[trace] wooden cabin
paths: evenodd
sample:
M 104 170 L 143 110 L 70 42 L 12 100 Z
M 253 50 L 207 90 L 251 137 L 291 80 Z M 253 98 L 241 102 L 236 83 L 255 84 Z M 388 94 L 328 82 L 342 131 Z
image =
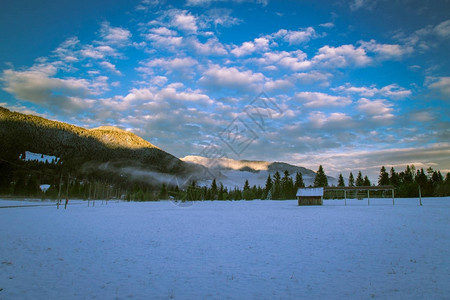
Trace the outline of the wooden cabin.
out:
M 321 188 L 299 188 L 296 194 L 299 206 L 308 205 L 322 205 L 323 203 L 323 198 L 324 190 L 321 186 Z

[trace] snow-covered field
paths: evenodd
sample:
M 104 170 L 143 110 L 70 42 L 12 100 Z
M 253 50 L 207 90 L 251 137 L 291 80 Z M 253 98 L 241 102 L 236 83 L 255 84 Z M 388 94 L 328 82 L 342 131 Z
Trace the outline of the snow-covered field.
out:
M 416 199 L 397 199 L 394 207 L 391 199 L 371 199 L 369 207 L 366 200 L 347 200 L 347 206 L 341 201 L 325 201 L 324 206 L 298 207 L 295 201 L 269 201 L 199 202 L 187 207 L 180 207 L 171 202 L 131 203 L 110 201 L 107 205 L 97 201 L 94 208 L 85 202 L 70 202 L 67 210 L 50 206 L 40 206 L 0 209 L 0 299 L 260 299 L 450 299 L 450 198 L 425 198 L 421 207 Z M 0 200 L 0 206 L 23 205 L 29 202 Z

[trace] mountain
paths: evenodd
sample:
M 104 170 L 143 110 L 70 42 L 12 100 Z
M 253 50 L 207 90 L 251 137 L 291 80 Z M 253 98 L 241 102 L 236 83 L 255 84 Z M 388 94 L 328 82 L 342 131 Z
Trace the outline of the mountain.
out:
M 0 146 L 0 155 L 3 159 L 11 161 L 16 159 L 26 151 L 59 157 L 67 169 L 74 169 L 78 172 L 113 172 L 126 173 L 133 176 L 150 177 L 158 177 L 158 173 L 173 174 L 188 174 L 196 170 L 196 167 L 182 161 L 131 132 L 110 126 L 104 126 L 92 129 L 88 129 L 61 122 L 49 120 L 41 117 L 19 113 L 0 107 L 0 138 L 2 142 Z M 145 171 L 152 171 L 146 175 Z
M 219 158 L 215 159 L 198 156 L 187 156 L 181 159 L 181 160 L 189 163 L 203 166 L 208 169 L 208 173 L 218 181 L 228 188 L 238 187 L 242 188 L 246 180 L 248 180 L 250 185 L 257 185 L 264 187 L 267 178 L 270 173 L 271 177 L 278 171 L 282 178 L 285 171 L 287 170 L 295 182 L 295 174 L 298 172 L 302 174 L 305 185 L 311 185 L 313 184 L 316 173 L 309 169 L 281 162 L 254 161 L 248 160 L 235 160 L 227 158 Z M 336 179 L 328 175 L 329 184 L 335 183 Z M 204 184 L 208 184 L 208 182 L 204 182 Z

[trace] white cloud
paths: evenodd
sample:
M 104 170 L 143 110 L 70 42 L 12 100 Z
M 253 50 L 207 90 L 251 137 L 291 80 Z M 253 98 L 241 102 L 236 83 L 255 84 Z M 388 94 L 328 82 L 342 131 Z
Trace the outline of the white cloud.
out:
M 307 60 L 307 56 L 304 52 L 300 50 L 299 50 L 289 52 L 285 51 L 276 51 L 268 52 L 264 53 L 263 57 L 257 60 L 259 63 L 269 65 L 276 65 L 280 66 L 284 68 L 290 69 L 293 71 L 297 71 L 307 69 L 312 66 L 312 62 Z
M 301 82 L 307 84 L 313 83 L 316 82 L 322 82 L 323 86 L 328 86 L 329 84 L 329 79 L 333 77 L 333 74 L 328 72 L 322 72 L 314 70 L 313 71 L 307 72 L 303 72 L 294 74 L 293 77 L 297 79 Z
M 228 54 L 227 50 L 225 48 L 219 41 L 216 37 L 214 37 L 207 40 L 206 43 L 202 43 L 197 40 L 199 39 L 193 38 L 189 39 L 188 42 L 193 48 L 196 52 L 196 53 L 207 56 L 212 55 L 224 55 Z
M 348 83 L 343 86 L 340 86 L 336 88 L 332 88 L 333 91 L 343 92 L 357 94 L 364 97 L 373 97 L 377 95 L 381 95 L 382 96 L 391 98 L 398 99 L 404 98 L 409 96 L 412 94 L 411 90 L 404 89 L 396 84 L 392 84 L 379 89 L 374 86 L 366 87 L 354 87 Z
M 115 49 L 107 45 L 103 45 L 94 47 L 93 45 L 85 45 L 80 51 L 81 56 L 85 57 L 83 58 L 102 59 L 109 57 L 119 58 L 122 56 Z
M 179 58 L 167 59 L 163 58 L 155 59 L 148 61 L 148 62 L 144 64 L 149 67 L 160 67 L 168 71 L 170 71 L 174 69 L 180 69 L 189 68 L 197 64 L 198 62 L 194 59 L 190 57 L 185 57 L 183 58 Z
M 171 25 L 183 31 L 190 33 L 196 33 L 198 29 L 197 22 L 197 18 L 185 10 L 177 11 L 179 10 L 174 10 L 173 13 L 172 18 Z
M 393 112 L 392 104 L 384 100 L 380 99 L 374 100 L 370 100 L 366 98 L 362 98 L 357 101 L 357 109 L 365 114 L 374 121 L 385 122 L 391 121 L 395 116 L 392 114 Z
M 26 71 L 4 70 L 1 79 L 4 83 L 4 90 L 12 94 L 17 98 L 44 106 L 54 110 L 60 110 L 69 113 L 72 111 L 79 111 L 87 108 L 92 105 L 92 101 L 85 99 L 86 96 L 96 93 L 100 83 L 95 81 L 91 83 L 84 79 L 78 79 L 72 78 L 62 79 L 53 77 L 56 73 L 56 68 L 49 66 L 36 66 Z
M 423 122 L 427 122 L 431 121 L 435 119 L 435 116 L 429 111 L 418 111 L 410 114 L 412 120 L 414 121 Z
M 450 20 L 448 20 L 441 23 L 434 28 L 434 32 L 440 37 L 445 38 L 450 38 Z
M 308 119 L 313 128 L 320 129 L 328 128 L 334 130 L 339 129 L 352 128 L 354 125 L 352 118 L 344 113 L 331 113 L 328 117 L 322 112 L 315 111 L 310 113 Z
M 335 67 L 340 68 L 354 65 L 360 67 L 369 65 L 373 61 L 369 56 L 368 58 L 366 51 L 362 48 L 356 48 L 352 45 L 344 45 L 337 47 L 333 47 L 326 45 L 318 50 L 318 53 L 313 57 L 312 62 L 315 64 L 321 65 L 327 67 Z
M 227 88 L 237 90 L 257 90 L 259 85 L 263 83 L 265 76 L 261 73 L 255 73 L 249 70 L 241 71 L 234 67 L 226 68 L 228 67 L 222 67 L 218 65 L 211 65 L 203 74 L 199 81 L 203 85 L 212 88 Z
M 448 100 L 450 99 L 450 77 L 427 77 L 425 83 L 428 88 L 433 92 L 436 93 L 441 96 Z
M 216 27 L 219 25 L 225 27 L 229 27 L 240 24 L 242 21 L 239 19 L 230 15 L 232 11 L 230 9 L 220 8 L 214 8 L 207 11 L 207 15 L 203 16 L 206 20 L 208 23 L 212 23 Z
M 265 6 L 267 5 L 269 0 L 187 0 L 186 3 L 186 5 L 191 6 L 203 6 L 210 5 L 215 2 L 231 2 L 240 3 L 247 2 L 259 4 Z
M 327 28 L 327 29 L 335 27 L 335 24 L 332 22 L 328 22 L 326 23 L 321 24 L 318 26 L 322 27 Z
M 376 1 L 374 0 L 352 0 L 350 3 L 350 9 L 353 11 L 355 11 L 363 8 L 369 10 L 371 10 L 376 3 Z
M 168 49 L 171 51 L 175 51 L 181 46 L 183 41 L 183 37 L 179 36 L 173 36 L 161 35 L 153 33 L 147 33 L 149 34 L 144 34 L 144 38 L 149 41 L 151 41 L 153 46 L 159 47 L 161 48 Z
M 255 38 L 253 42 L 245 42 L 240 46 L 235 46 L 233 50 L 231 50 L 231 53 L 238 57 L 245 56 L 253 53 L 257 51 L 264 51 L 268 50 L 269 44 L 269 40 L 266 38 L 263 37 L 259 38 Z
M 77 37 L 73 37 L 66 40 L 57 47 L 53 52 L 54 53 L 55 53 L 57 57 L 66 62 L 71 63 L 76 62 L 79 60 L 77 56 L 76 50 L 77 46 L 79 46 L 80 42 L 78 38 Z
M 292 88 L 293 84 L 291 80 L 287 79 L 276 79 L 278 80 L 273 80 L 267 81 L 264 85 L 264 90 L 268 92 L 270 92 L 278 90 L 288 90 Z
M 159 27 L 155 28 L 151 28 L 149 31 L 157 35 L 162 36 L 176 36 L 179 34 L 176 31 L 168 29 L 167 27 Z
M 113 64 L 107 61 L 102 61 L 104 62 L 100 62 L 99 65 L 108 70 L 116 75 L 122 75 L 120 71 L 115 68 L 117 67 Z
M 103 42 L 110 45 L 122 46 L 126 46 L 130 44 L 130 40 L 132 36 L 131 32 L 129 30 L 119 27 L 112 27 L 108 22 L 104 22 L 101 24 L 100 35 L 103 39 Z
M 405 55 L 413 51 L 413 47 L 404 46 L 396 44 L 382 44 L 378 43 L 374 40 L 371 40 L 368 42 L 361 41 L 361 47 L 367 51 L 375 53 L 380 59 L 400 59 Z
M 299 101 L 303 103 L 305 107 L 312 107 L 316 108 L 320 107 L 341 106 L 346 106 L 352 103 L 351 99 L 345 97 L 335 96 L 323 93 L 317 92 L 299 92 L 294 95 L 293 99 Z
M 309 27 L 303 30 L 295 31 L 283 29 L 281 29 L 277 32 L 271 35 L 272 38 L 278 38 L 283 40 L 291 45 L 296 45 L 308 42 L 310 39 L 318 37 L 313 27 Z

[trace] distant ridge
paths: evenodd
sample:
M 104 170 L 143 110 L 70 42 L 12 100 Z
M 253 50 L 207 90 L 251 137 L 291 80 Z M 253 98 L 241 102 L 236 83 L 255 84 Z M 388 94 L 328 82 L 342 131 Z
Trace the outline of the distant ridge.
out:
M 228 158 L 219 158 L 215 159 L 199 156 L 190 155 L 180 159 L 188 163 L 200 165 L 209 168 L 209 174 L 212 174 L 218 181 L 223 183 L 226 187 L 233 188 L 236 186 L 242 188 L 245 180 L 249 181 L 250 185 L 257 185 L 264 186 L 268 175 L 272 176 L 278 171 L 282 177 L 285 171 L 288 171 L 290 175 L 294 177 L 297 172 L 301 173 L 305 184 L 309 185 L 313 184 L 316 173 L 312 170 L 302 167 L 280 162 L 257 161 L 247 160 L 236 160 Z M 327 176 L 330 184 L 334 183 L 336 179 L 330 176 Z
M 16 159 L 22 152 L 27 151 L 60 157 L 67 164 L 80 168 L 84 167 L 95 168 L 104 163 L 118 167 L 133 167 L 171 174 L 188 172 L 191 167 L 174 156 L 164 151 L 138 136 L 128 131 L 112 126 L 102 126 L 91 130 L 61 122 L 49 120 L 41 117 L 14 112 L 0 106 L 0 138 L 2 142 L 0 146 L 0 155 L 8 159 Z

